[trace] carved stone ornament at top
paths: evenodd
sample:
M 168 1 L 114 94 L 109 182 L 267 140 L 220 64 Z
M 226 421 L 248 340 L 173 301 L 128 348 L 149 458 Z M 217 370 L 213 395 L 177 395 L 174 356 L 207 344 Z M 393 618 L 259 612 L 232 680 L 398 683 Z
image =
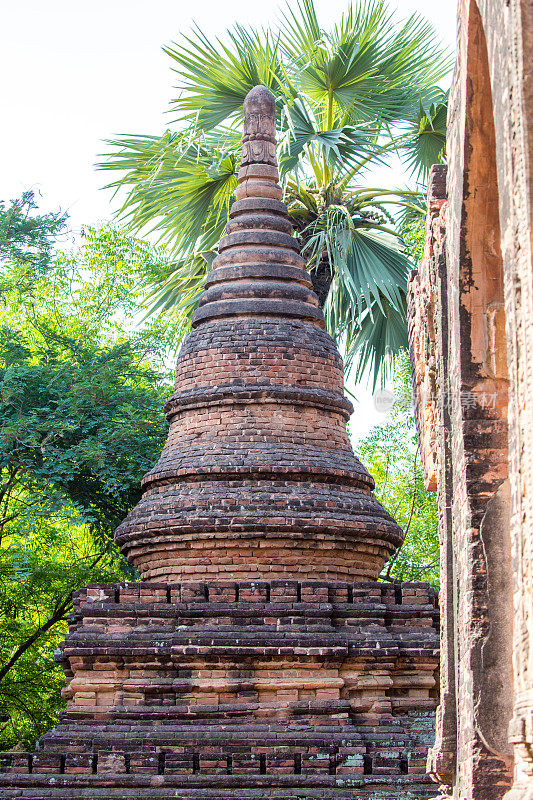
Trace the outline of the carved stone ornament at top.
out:
M 259 163 L 276 165 L 276 114 L 274 98 L 267 88 L 263 86 L 256 86 L 248 95 L 244 103 L 244 132 L 241 165 Z

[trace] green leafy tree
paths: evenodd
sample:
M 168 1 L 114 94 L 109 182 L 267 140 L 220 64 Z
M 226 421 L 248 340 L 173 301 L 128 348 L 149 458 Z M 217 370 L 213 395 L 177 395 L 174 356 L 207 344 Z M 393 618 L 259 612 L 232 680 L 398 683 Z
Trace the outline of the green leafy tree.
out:
M 65 232 L 67 215 L 61 212 L 53 212 L 46 214 L 37 213 L 38 208 L 33 191 L 28 191 L 8 204 L 0 200 L 0 297 L 3 292 L 17 288 L 21 291 L 29 291 L 34 275 L 43 274 L 51 264 L 54 244 L 58 237 Z M 5 266 L 10 267 L 7 274 Z
M 67 617 L 71 609 L 71 592 L 91 581 L 121 580 L 128 576 L 122 560 L 113 548 L 97 541 L 87 528 L 79 524 L 77 514 L 64 508 L 45 517 L 46 499 L 41 496 L 42 506 L 34 505 L 33 513 L 12 521 L 4 532 L 0 555 L 0 750 L 18 746 L 31 749 L 38 736 L 53 725 L 64 705 L 60 694 L 65 682 L 63 671 L 54 662 L 54 652 L 67 630 Z M 27 499 L 29 505 L 33 499 L 31 495 Z
M 53 665 L 53 651 L 65 633 L 72 592 L 92 580 L 117 580 L 135 575 L 111 541 L 114 529 L 140 497 L 140 478 L 154 464 L 164 443 L 167 427 L 161 409 L 169 390 L 169 375 L 154 366 L 164 361 L 169 333 L 165 326 L 139 324 L 137 317 L 143 280 L 168 268 L 163 253 L 110 227 L 96 231 L 89 229 L 80 250 L 51 257 L 44 273 L 38 258 L 24 266 L 29 280 L 23 285 L 12 279 L 21 268 L 21 253 L 11 252 L 1 265 L 5 284 L 0 311 L 0 747 L 29 746 L 53 722 L 61 705 L 62 670 Z
M 394 393 L 396 399 L 388 420 L 383 424 L 375 427 L 357 445 L 359 455 L 375 479 L 377 497 L 405 532 L 405 538 L 401 548 L 385 567 L 381 577 L 392 581 L 419 580 L 427 581 L 438 589 L 439 583 L 439 556 L 438 511 L 435 493 L 426 490 L 412 407 L 412 387 L 409 354 L 404 350 L 396 357 Z
M 376 426 L 358 444 L 359 454 L 375 478 L 377 495 L 383 505 L 402 527 L 406 536 L 401 548 L 385 567 L 381 578 L 394 581 L 411 580 L 424 580 L 439 588 L 439 555 L 438 512 L 436 493 L 426 490 L 413 411 L 413 396 L 410 358 L 407 350 L 402 350 L 396 358 L 394 365 L 394 403 L 390 415 L 382 425 Z M 416 204 L 417 208 L 410 209 L 400 218 L 400 229 L 405 248 L 413 262 L 418 263 L 423 256 L 425 237 L 424 203 L 420 199 Z
M 111 141 L 114 151 L 102 167 L 122 173 L 111 185 L 128 191 L 120 212 L 134 229 L 152 228 L 172 246 L 176 268 L 164 283 L 157 285 L 152 297 L 154 311 L 176 310 L 191 315 L 225 225 L 236 184 L 243 99 L 258 82 L 270 87 L 276 98 L 280 128 L 279 162 L 286 200 L 330 329 L 344 347 L 347 365 L 355 367 L 357 380 L 371 367 L 375 381 L 388 375 L 394 354 L 406 345 L 405 304 L 406 277 L 409 265 L 396 232 L 392 210 L 410 205 L 417 191 L 387 190 L 369 185 L 371 169 L 398 154 L 408 170 L 421 179 L 444 152 L 447 94 L 435 86 L 450 67 L 431 26 L 417 14 L 398 24 L 383 1 L 363 0 L 350 7 L 328 31 L 321 26 L 312 0 L 303 0 L 286 8 L 279 30 L 257 31 L 237 25 L 227 32 L 226 40 L 211 41 L 199 28 L 166 49 L 178 77 L 179 96 L 170 103 L 178 121 L 176 128 L 158 135 L 130 135 Z
M 9 520 L 41 504 L 45 496 L 53 511 L 67 501 L 76 508 L 81 519 L 104 537 L 109 537 L 139 496 L 139 481 L 161 447 L 165 430 L 161 409 L 161 377 L 145 360 L 145 342 L 132 340 L 111 346 L 99 346 L 93 342 L 75 339 L 43 327 L 35 335 L 34 343 L 25 340 L 22 334 L 7 328 L 0 329 L 0 426 L 0 461 L 3 479 L 0 490 L 4 511 L 0 516 L 0 533 Z

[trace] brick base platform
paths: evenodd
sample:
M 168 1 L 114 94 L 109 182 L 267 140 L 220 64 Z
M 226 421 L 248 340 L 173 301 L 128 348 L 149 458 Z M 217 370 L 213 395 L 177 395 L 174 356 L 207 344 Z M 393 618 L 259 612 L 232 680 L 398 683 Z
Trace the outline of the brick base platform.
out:
M 435 593 L 426 584 L 338 583 L 282 581 L 217 583 L 91 585 L 77 595 L 68 635 L 57 657 L 66 669 L 68 706 L 56 727 L 41 738 L 35 754 L 7 753 L 1 757 L 0 798 L 31 800 L 80 798 L 138 800 L 201 800 L 285 798 L 293 800 L 364 798 L 370 800 L 429 798 L 436 789 L 425 773 L 426 751 L 432 743 L 438 662 L 438 616 Z

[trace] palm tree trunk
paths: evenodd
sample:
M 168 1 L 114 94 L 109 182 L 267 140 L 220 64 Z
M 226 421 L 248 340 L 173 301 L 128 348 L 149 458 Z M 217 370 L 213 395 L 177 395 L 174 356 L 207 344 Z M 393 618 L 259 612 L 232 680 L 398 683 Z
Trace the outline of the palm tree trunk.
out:
M 313 257 L 312 265 L 307 261 L 306 267 L 313 285 L 313 289 L 317 296 L 319 301 L 319 306 L 323 309 L 327 298 L 333 277 L 333 271 L 329 259 L 327 249 L 323 249 L 318 265 Z M 305 258 L 306 247 L 310 237 L 308 220 L 303 221 L 299 220 L 294 220 L 295 227 L 299 235 L 301 245 L 302 254 Z
M 319 302 L 321 308 L 323 308 L 327 297 L 332 280 L 333 274 L 328 257 L 326 255 L 320 260 L 319 264 L 310 271 L 310 275 L 315 293 L 317 294 Z

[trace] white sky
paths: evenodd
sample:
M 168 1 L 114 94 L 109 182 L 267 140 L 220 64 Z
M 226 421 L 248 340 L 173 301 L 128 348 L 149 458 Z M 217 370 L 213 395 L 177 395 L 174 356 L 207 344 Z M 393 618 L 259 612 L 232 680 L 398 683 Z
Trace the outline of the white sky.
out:
M 174 76 L 162 48 L 196 22 L 208 35 L 217 36 L 235 22 L 260 26 L 275 22 L 283 3 L 276 0 L 197 0 L 187 3 L 182 0 L 51 0 L 4 0 L 0 7 L 0 108 L 3 112 L 0 127 L 0 199 L 10 200 L 29 187 L 41 192 L 44 210 L 68 210 L 74 229 L 111 218 L 113 208 L 109 192 L 100 191 L 106 176 L 92 167 L 104 149 L 103 139 L 122 133 L 158 133 L 170 123 L 165 112 L 173 92 Z M 455 44 L 456 0 L 388 0 L 402 18 L 417 10 L 433 23 L 444 44 Z M 363 397 L 351 423 L 354 434 L 384 417 L 375 413 L 369 397 Z M 324 27 L 336 19 L 347 4 L 347 0 L 315 0 Z

